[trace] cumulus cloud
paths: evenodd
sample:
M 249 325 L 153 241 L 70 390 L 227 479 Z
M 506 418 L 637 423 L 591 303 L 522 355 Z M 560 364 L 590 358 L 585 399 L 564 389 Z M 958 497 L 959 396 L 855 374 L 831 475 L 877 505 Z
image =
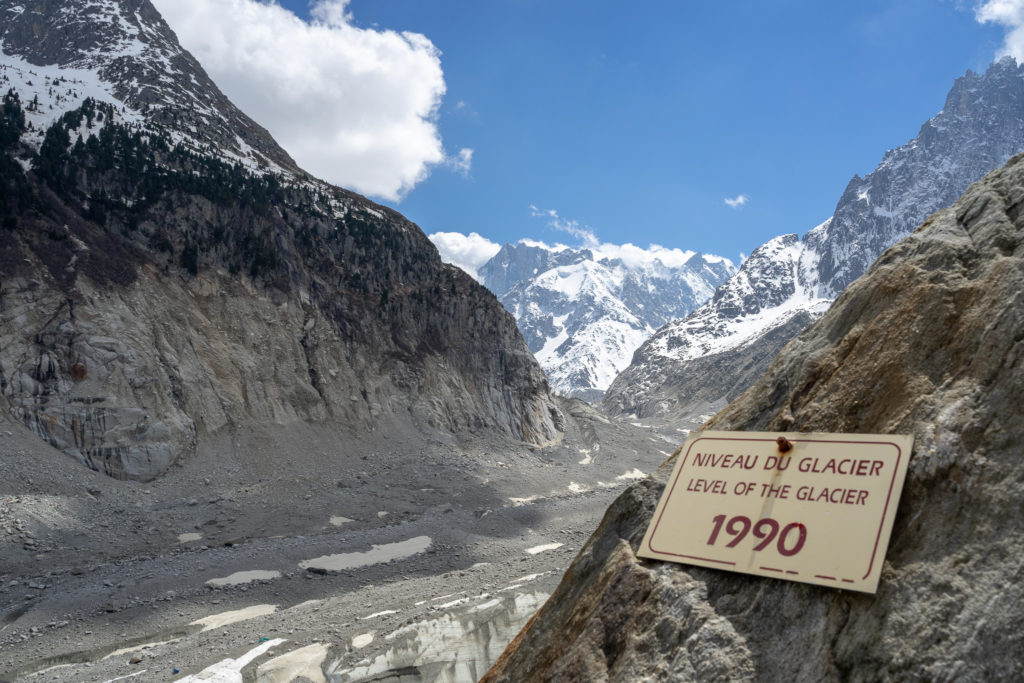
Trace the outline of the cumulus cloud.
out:
M 620 259 L 628 268 L 636 268 L 646 265 L 650 265 L 657 261 L 668 267 L 680 267 L 696 254 L 692 251 L 686 251 L 676 248 L 667 248 L 656 244 L 652 244 L 644 248 L 628 243 L 617 245 L 602 242 L 594 251 L 597 258 Z
M 725 205 L 726 204 L 732 208 L 738 208 L 743 206 L 749 201 L 749 197 L 744 194 L 740 194 L 734 198 L 724 198 Z
M 459 267 L 479 281 L 478 269 L 494 256 L 500 249 L 500 245 L 474 232 L 467 235 L 455 232 L 437 232 L 427 236 L 437 248 L 443 261 Z
M 448 163 L 437 125 L 439 107 L 446 90 L 438 49 L 422 34 L 356 27 L 346 0 L 317 0 L 311 3 L 311 22 L 304 21 L 272 0 L 153 0 L 186 49 L 192 52 L 227 96 L 274 135 L 303 168 L 330 182 L 384 199 L 397 200 L 428 175 L 432 166 Z M 472 151 L 464 150 L 454 157 L 453 168 L 467 171 Z
M 978 5 L 975 11 L 975 19 L 981 23 L 992 23 L 1004 26 L 1007 30 L 1003 45 L 997 56 L 1010 56 L 1020 63 L 1024 63 L 1024 0 L 988 0 Z

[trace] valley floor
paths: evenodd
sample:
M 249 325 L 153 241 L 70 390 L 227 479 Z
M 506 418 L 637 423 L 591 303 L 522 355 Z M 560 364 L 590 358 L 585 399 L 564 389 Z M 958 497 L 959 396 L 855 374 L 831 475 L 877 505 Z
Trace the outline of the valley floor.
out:
M 90 471 L 38 441 L 19 425 L 0 420 L 0 680 L 52 681 L 289 680 L 476 680 L 551 592 L 617 492 L 664 461 L 685 435 L 672 428 L 665 437 L 648 428 L 607 420 L 575 400 L 563 406 L 569 423 L 564 441 L 541 449 L 478 438 L 460 443 L 440 435 L 430 442 L 401 424 L 354 440 L 311 426 L 240 431 L 211 444 L 154 483 L 117 482 Z

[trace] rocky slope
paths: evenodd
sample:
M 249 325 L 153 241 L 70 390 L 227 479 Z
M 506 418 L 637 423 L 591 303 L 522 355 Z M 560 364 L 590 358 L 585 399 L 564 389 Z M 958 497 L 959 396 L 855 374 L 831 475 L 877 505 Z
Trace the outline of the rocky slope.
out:
M 723 407 L 761 374 L 781 347 L 812 320 L 820 316 L 834 298 L 890 245 L 907 234 L 931 213 L 954 202 L 967 186 L 1024 148 L 1024 67 L 1005 57 L 981 76 L 970 71 L 954 83 L 942 111 L 923 125 L 916 138 L 897 149 L 888 151 L 877 168 L 865 177 L 854 176 L 839 200 L 833 216 L 800 239 L 795 234 L 778 237 L 759 247 L 711 300 L 688 316 L 663 327 L 637 351 L 630 366 L 610 385 L 603 404 L 610 413 L 676 420 Z
M 759 382 L 708 423 L 707 428 L 734 430 L 911 433 L 916 440 L 877 595 L 872 596 L 636 558 L 635 552 L 665 484 L 671 461 L 648 479 L 631 487 L 614 503 L 545 606 L 508 649 L 484 680 L 1009 680 L 1024 677 L 1024 603 L 1018 547 L 1024 537 L 1024 519 L 1008 512 L 1024 506 L 1024 466 L 1019 447 L 1024 431 L 1019 405 L 1024 378 L 1024 219 L 1019 210 L 1024 197 L 1024 155 L 972 186 L 952 208 L 935 213 L 922 227 L 884 253 L 868 272 L 842 293 L 826 314 L 786 347 Z
M 515 245 L 507 244 L 478 271 L 484 283 L 514 316 L 525 340 L 548 375 L 555 391 L 592 401 L 599 399 L 614 377 L 627 366 L 633 353 L 657 328 L 696 309 L 735 269 L 727 259 L 694 253 L 669 252 L 663 259 L 649 254 L 628 260 L 589 249 L 554 248 L 525 240 Z
M 343 434 L 331 424 L 303 422 L 219 433 L 154 481 L 116 480 L 81 466 L 0 413 L 0 681 L 103 683 L 126 676 L 145 681 L 218 680 L 387 680 L 390 675 L 405 681 L 477 680 L 554 588 L 568 563 L 618 492 L 666 457 L 666 442 L 648 439 L 648 431 L 607 420 L 582 401 L 556 399 L 565 419 L 565 438 L 544 448 L 512 442 L 487 429 L 461 441 L 398 422 L 372 432 Z M 325 555 L 345 563 L 333 570 L 322 565 Z
M 341 431 L 367 431 L 402 420 L 428 432 L 486 431 L 537 444 L 557 438 L 559 415 L 549 396 L 547 382 L 508 315 L 492 295 L 459 270 L 444 264 L 421 231 L 397 213 L 303 175 L 260 128 L 228 104 L 146 0 L 2 1 L 4 100 L 0 172 L 4 192 L 0 206 L 0 406 L 44 440 L 91 467 L 115 477 L 152 479 L 216 434 L 306 422 L 328 424 Z

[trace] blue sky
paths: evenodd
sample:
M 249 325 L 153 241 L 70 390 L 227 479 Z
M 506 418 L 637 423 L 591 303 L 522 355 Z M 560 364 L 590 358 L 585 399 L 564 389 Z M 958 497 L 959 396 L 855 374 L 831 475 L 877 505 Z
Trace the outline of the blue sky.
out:
M 851 175 L 871 171 L 886 151 L 914 137 L 923 122 L 942 108 L 947 90 L 967 69 L 984 70 L 1003 44 L 1005 28 L 975 21 L 975 3 L 940 0 L 830 2 L 793 0 L 737 2 L 638 1 L 626 3 L 568 0 L 333 0 L 347 13 L 346 22 L 361 29 L 422 33 L 438 50 L 445 92 L 434 120 L 447 163 L 433 150 L 427 178 L 405 185 L 400 200 L 375 198 L 398 209 L 427 231 L 475 232 L 497 243 L 527 238 L 576 244 L 579 237 L 553 229 L 550 212 L 610 243 L 658 244 L 737 258 L 777 234 L 806 231 L 829 216 Z M 308 0 L 281 0 L 281 5 L 309 21 Z M 747 201 L 732 208 L 724 200 L 742 195 Z

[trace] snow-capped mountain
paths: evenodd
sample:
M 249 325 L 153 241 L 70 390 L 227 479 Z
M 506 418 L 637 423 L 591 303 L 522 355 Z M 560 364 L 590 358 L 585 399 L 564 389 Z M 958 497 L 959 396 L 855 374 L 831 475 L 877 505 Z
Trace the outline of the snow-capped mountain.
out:
M 171 29 L 148 0 L 79 0 L 59 4 L 5 0 L 0 6 L 0 91 L 14 87 L 25 102 L 26 116 L 31 126 L 24 139 L 38 149 L 46 128 L 66 112 L 78 108 L 86 98 L 114 104 L 118 120 L 140 126 L 157 125 L 170 132 L 174 142 L 255 169 L 301 174 L 291 157 L 274 141 L 270 134 L 231 103 L 215 85 L 194 57 L 181 47 Z
M 1024 68 L 1009 57 L 992 64 L 983 76 L 970 71 L 957 80 L 947 96 L 944 108 L 922 126 L 917 136 L 899 148 L 886 152 L 879 166 L 865 177 L 854 176 L 841 196 L 832 217 L 810 230 L 801 241 L 795 233 L 777 237 L 758 248 L 704 306 L 682 319 L 666 325 L 637 350 L 631 365 L 615 379 L 604 397 L 604 408 L 614 414 L 633 414 L 641 416 L 691 417 L 720 408 L 756 380 L 784 344 L 820 315 L 851 281 L 859 277 L 882 252 L 916 227 L 932 213 L 953 203 L 970 184 L 1024 149 Z
M 523 241 L 515 245 L 507 244 L 478 271 L 481 278 L 515 317 L 522 333 L 557 392 L 590 400 L 598 399 L 614 378 L 628 363 L 635 349 L 661 325 L 691 311 L 708 297 L 736 269 L 728 259 L 689 252 L 667 251 L 659 257 L 655 252 L 605 253 L 600 248 L 575 250 L 564 246 L 552 247 L 537 242 Z

